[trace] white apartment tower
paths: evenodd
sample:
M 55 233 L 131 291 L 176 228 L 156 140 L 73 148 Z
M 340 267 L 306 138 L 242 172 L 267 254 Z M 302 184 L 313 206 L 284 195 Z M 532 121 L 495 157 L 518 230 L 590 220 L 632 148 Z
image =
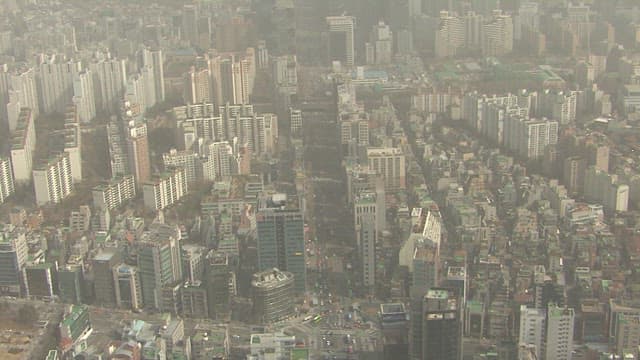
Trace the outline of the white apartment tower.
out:
M 57 112 L 64 113 L 65 106 L 72 101 L 74 93 L 74 85 L 73 87 L 74 78 L 82 71 L 81 62 L 71 60 L 65 62 L 53 55 L 40 64 L 39 68 L 39 72 L 41 95 L 42 112 L 46 113 Z
M 494 56 L 492 57 L 502 56 L 511 53 L 513 49 L 513 39 L 514 35 L 513 22 L 511 16 L 503 13 L 501 10 L 493 10 L 493 19 L 488 23 L 484 24 L 482 38 L 482 52 L 484 56 Z
M 37 206 L 41 206 L 50 203 L 59 203 L 71 193 L 73 189 L 73 184 L 71 172 L 71 167 L 68 153 L 62 153 L 34 168 L 33 173 L 33 177 L 36 201 Z
M 444 10 L 440 12 L 440 19 L 439 17 L 440 24 L 435 36 L 435 52 L 436 56 L 441 58 L 446 57 L 451 57 L 455 56 L 459 48 L 465 45 L 465 24 L 461 18 L 449 13 L 450 12 Z
M 73 96 L 72 101 L 76 108 L 78 118 L 81 123 L 89 123 L 96 115 L 96 103 L 94 93 L 93 74 L 88 70 L 83 70 L 74 77 L 73 84 Z
M 143 196 L 145 207 L 154 211 L 163 209 L 174 204 L 187 194 L 187 182 L 184 169 L 180 168 L 173 168 L 166 171 L 150 181 L 143 184 Z
M 91 63 L 89 67 L 93 76 L 94 90 L 94 94 L 96 101 L 96 109 L 103 111 L 114 112 L 118 109 L 118 105 L 124 93 L 127 81 L 125 61 L 116 59 L 104 59 L 97 62 Z
M 33 154 L 36 144 L 36 138 L 34 121 L 31 110 L 27 108 L 23 108 L 20 112 L 17 122 L 15 131 L 11 135 L 11 151 L 10 149 L 12 168 L 15 182 L 27 182 L 31 180 L 33 164 Z
M 14 186 L 14 182 L 12 168 L 10 159 L 5 157 L 6 158 L 0 158 L 0 204 L 4 203 L 5 199 L 13 194 L 15 190 Z
M 143 65 L 149 67 L 149 66 L 153 69 L 154 89 L 156 101 L 160 102 L 164 101 L 165 97 L 164 70 L 163 72 L 163 55 L 162 50 L 157 49 L 153 50 L 147 49 L 143 49 Z

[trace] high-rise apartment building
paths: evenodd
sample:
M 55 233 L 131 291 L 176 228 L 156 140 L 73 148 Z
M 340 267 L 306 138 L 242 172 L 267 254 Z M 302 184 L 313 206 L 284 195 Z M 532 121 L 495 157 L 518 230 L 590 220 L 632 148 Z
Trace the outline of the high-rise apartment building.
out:
M 147 125 L 143 122 L 134 122 L 133 124 L 129 124 L 127 131 L 128 131 L 126 142 L 127 148 L 127 155 L 129 167 L 129 173 L 133 175 L 137 184 L 141 184 L 149 180 L 151 176 L 151 168 L 149 150 L 149 146 L 147 130 Z
M 153 72 L 153 77 L 154 91 L 155 97 L 157 102 L 161 102 L 165 100 L 164 68 L 163 69 L 164 63 L 163 52 L 159 49 L 143 49 L 143 63 L 144 67 L 151 68 Z
M 36 142 L 35 125 L 32 111 L 27 108 L 21 109 L 15 130 L 11 135 L 11 161 L 14 179 L 16 183 L 21 182 L 23 183 L 31 180 L 33 164 L 33 153 L 35 150 Z
M 258 253 L 258 267 L 261 271 L 276 268 L 293 273 L 296 292 L 301 293 L 306 290 L 306 273 L 303 214 L 296 208 L 287 203 L 287 198 L 285 194 L 276 194 L 269 197 L 261 199 L 256 217 L 257 227 Z
M 89 123 L 96 115 L 96 100 L 94 93 L 93 75 L 90 70 L 83 70 L 76 74 L 73 79 L 73 95 L 72 102 L 76 107 L 76 111 L 78 115 L 78 118 L 81 123 Z
M 28 253 L 28 249 L 26 237 L 24 231 L 9 224 L 5 224 L 0 231 L 0 294 L 7 295 L 18 296 L 22 294 L 24 285 L 23 278 L 23 270 L 27 260 Z
M 162 224 L 154 224 L 149 227 L 149 231 L 143 233 L 140 241 L 136 243 L 137 259 L 137 267 L 141 282 L 142 296 L 144 300 L 144 306 L 147 308 L 161 308 L 162 302 L 162 292 L 163 288 L 182 280 L 183 274 L 181 255 L 181 237 L 180 230 L 177 226 L 173 226 Z
M 356 52 L 355 49 L 355 17 L 349 16 L 331 16 L 326 18 L 329 32 L 329 40 L 328 49 L 329 61 L 339 61 L 345 66 L 350 67 L 355 65 Z
M 511 116 L 507 116 L 504 121 L 504 143 L 505 147 L 517 153 L 521 156 L 528 159 L 537 159 L 543 157 L 547 146 L 557 144 L 558 140 L 558 133 L 559 125 L 557 121 L 546 119 L 530 119 L 523 117 L 518 114 Z
M 224 141 L 220 142 L 207 142 L 203 145 L 204 149 L 201 153 L 208 159 L 202 164 L 203 168 L 203 179 L 211 181 L 215 181 L 228 178 L 233 174 L 232 170 L 233 154 L 232 148 L 228 141 Z
M 89 68 L 93 76 L 94 94 L 96 101 L 96 110 L 105 111 L 109 113 L 114 113 L 118 110 L 119 102 L 124 94 L 126 83 L 127 85 L 127 73 L 125 60 L 107 58 L 89 64 Z
M 437 57 L 452 57 L 456 55 L 460 48 L 465 45 L 465 24 L 462 18 L 459 17 L 446 11 L 441 11 L 439 20 L 440 24 L 435 35 L 435 53 Z
M 12 90 L 16 96 L 16 100 L 20 105 L 15 108 L 19 111 L 21 107 L 30 108 L 35 119 L 41 111 L 39 103 L 40 96 L 38 94 L 38 90 L 36 78 L 36 71 L 32 68 L 27 69 L 20 69 L 11 74 L 10 81 L 10 90 Z
M 199 43 L 198 38 L 199 38 L 198 27 L 198 8 L 197 4 L 185 4 L 182 9 L 181 28 L 181 36 L 183 40 L 188 41 L 192 45 L 196 45 Z
M 82 64 L 78 61 L 70 60 L 66 60 L 53 54 L 52 56 L 47 58 L 40 64 L 38 73 L 40 81 L 41 97 L 41 110 L 45 113 L 58 112 L 63 113 L 67 104 L 71 102 L 74 94 L 73 82 L 75 77 L 82 71 Z
M 393 53 L 393 33 L 388 25 L 383 22 L 385 21 L 381 21 L 373 27 L 370 37 L 370 40 L 373 45 L 375 53 L 375 64 L 388 64 L 392 61 Z
M 197 69 L 193 65 L 190 70 L 185 75 L 185 91 L 184 98 L 186 102 L 190 104 L 209 103 L 213 102 L 213 88 L 210 83 L 210 76 L 208 68 L 201 69 Z
M 513 41 L 514 35 L 513 22 L 511 16 L 502 12 L 501 10 L 493 10 L 491 21 L 483 25 L 482 38 L 482 52 L 484 56 L 502 56 L 511 53 L 513 49 Z
M 145 207 L 152 210 L 161 210 L 174 204 L 187 194 L 188 185 L 184 168 L 169 168 L 163 173 L 157 174 L 154 179 L 146 182 L 142 185 L 143 189 L 143 196 Z
M 132 175 L 125 175 L 125 176 L 114 178 L 104 184 L 98 185 L 92 189 L 93 204 L 95 208 L 111 210 L 116 209 L 127 201 L 133 199 L 136 195 L 136 188 L 134 179 Z
M 60 202 L 72 193 L 73 187 L 73 181 L 71 171 L 71 166 L 68 153 L 62 153 L 34 167 L 33 172 L 33 180 L 35 193 L 36 203 L 39 206 L 51 203 L 55 204 Z
M 10 158 L 5 157 L 0 159 L 0 204 L 4 203 L 5 199 L 10 196 L 15 192 L 15 188 L 12 167 Z
M 394 191 L 406 188 L 406 173 L 405 156 L 400 148 L 367 148 L 367 156 L 369 169 L 383 176 L 386 191 Z
M 198 168 L 200 164 L 200 160 L 197 154 L 191 150 L 183 150 L 179 151 L 175 149 L 171 149 L 169 153 L 163 153 L 163 164 L 165 169 L 176 167 L 184 168 L 187 183 L 191 184 L 195 183 L 199 176 L 200 172 Z
M 291 136 L 295 137 L 299 137 L 302 135 L 303 123 L 302 111 L 298 109 L 289 108 L 290 122 L 290 132 Z
M 79 114 L 75 105 L 68 105 L 66 109 L 64 129 L 62 133 L 63 138 L 62 142 L 64 143 L 62 150 L 69 155 L 72 178 L 74 183 L 78 183 L 82 181 L 82 134 L 79 125 Z
M 255 79 L 255 49 L 249 48 L 245 52 L 233 53 L 219 53 L 213 52 L 208 55 L 209 72 L 211 77 L 211 82 L 214 92 L 215 102 L 221 105 L 228 104 L 249 104 Z

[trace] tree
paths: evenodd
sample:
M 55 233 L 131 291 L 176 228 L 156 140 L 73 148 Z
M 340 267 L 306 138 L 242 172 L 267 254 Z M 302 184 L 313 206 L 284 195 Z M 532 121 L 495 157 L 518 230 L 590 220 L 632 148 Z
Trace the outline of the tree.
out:
M 35 307 L 29 304 L 24 304 L 18 311 L 16 321 L 23 324 L 33 324 L 37 320 L 39 316 Z

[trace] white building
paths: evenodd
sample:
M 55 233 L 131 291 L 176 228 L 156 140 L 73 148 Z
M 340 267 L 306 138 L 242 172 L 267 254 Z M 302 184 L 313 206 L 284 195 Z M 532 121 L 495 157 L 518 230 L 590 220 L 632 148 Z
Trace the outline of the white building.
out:
M 14 94 L 15 98 L 14 103 L 19 102 L 18 111 L 20 107 L 25 107 L 30 108 L 35 119 L 39 114 L 40 110 L 39 103 L 39 98 L 37 90 L 36 75 L 34 69 L 28 68 L 29 69 L 20 70 L 12 74 L 10 78 L 10 89 Z
M 33 171 L 33 176 L 36 204 L 40 206 L 50 203 L 58 203 L 71 194 L 73 187 L 73 182 L 71 172 L 71 167 L 68 153 L 63 153 L 35 167 Z
M 491 22 L 484 24 L 482 35 L 482 52 L 484 56 L 502 56 L 511 53 L 513 49 L 513 39 L 514 35 L 513 22 L 511 16 L 503 13 L 501 10 L 493 10 L 493 18 Z
M 161 210 L 172 205 L 181 199 L 187 192 L 187 182 L 184 169 L 180 168 L 174 168 L 156 176 L 156 178 L 143 184 L 143 196 L 145 207 L 152 210 Z
M 549 304 L 547 312 L 546 352 L 545 359 L 564 360 L 571 360 L 573 349 L 573 339 L 575 315 L 573 308 L 563 308 L 559 307 L 554 304 Z
M 392 61 L 393 53 L 393 34 L 389 26 L 382 21 L 379 21 L 379 23 L 373 27 L 370 40 L 374 48 L 374 62 L 377 64 L 388 64 Z
M 92 190 L 93 204 L 95 208 L 111 210 L 117 208 L 127 201 L 134 198 L 136 195 L 136 188 L 134 178 L 132 175 L 127 175 L 119 178 L 114 178 L 107 183 L 96 186 Z
M 94 94 L 96 101 L 96 109 L 104 111 L 113 112 L 118 109 L 118 104 L 124 93 L 127 81 L 125 60 L 104 59 L 97 62 L 91 63 L 89 67 L 93 76 L 94 90 Z
M 74 94 L 74 85 L 73 87 L 74 78 L 81 72 L 82 68 L 80 61 L 64 61 L 53 55 L 45 60 L 39 67 L 39 76 L 40 80 L 42 112 L 49 113 L 56 111 L 62 113 L 67 104 L 71 102 Z
M 558 122 L 547 119 L 529 119 L 518 114 L 514 114 L 514 116 L 509 116 L 504 119 L 504 145 L 509 149 L 528 159 L 537 159 L 544 156 L 545 148 L 549 145 L 557 144 L 558 140 L 558 130 L 559 126 Z
M 191 150 L 183 150 L 179 151 L 175 149 L 171 149 L 169 153 L 163 153 L 163 164 L 165 169 L 173 167 L 180 167 L 184 169 L 186 178 L 189 184 L 193 184 L 197 179 L 197 175 L 199 171 L 197 169 L 199 163 L 197 154 Z
M 406 188 L 406 175 L 405 156 L 400 148 L 367 148 L 367 156 L 369 169 L 383 176 L 386 190 L 396 190 Z
M 27 182 L 31 179 L 33 164 L 33 154 L 36 144 L 36 138 L 34 120 L 31 110 L 27 108 L 23 108 L 20 113 L 15 130 L 11 135 L 11 160 L 13 173 L 15 182 Z
M 5 199 L 10 196 L 15 192 L 14 183 L 13 173 L 10 159 L 6 157 L 4 158 L 0 158 L 0 204 L 4 203 Z
M 81 151 L 82 147 L 81 142 L 82 135 L 78 122 L 78 114 L 74 105 L 67 106 L 67 112 L 65 113 L 64 144 L 63 150 L 68 154 L 71 168 L 73 183 L 78 183 L 82 181 L 82 156 Z
M 518 340 L 519 348 L 527 352 L 535 352 L 535 359 L 541 359 L 545 337 L 544 335 L 545 329 L 546 313 L 543 309 L 529 308 L 525 305 L 521 305 L 520 310 L 519 342 Z M 522 358 L 522 353 L 518 358 Z
M 143 49 L 143 66 L 152 68 L 153 74 L 153 79 L 155 98 L 157 102 L 161 102 L 165 100 L 165 93 L 164 72 L 163 68 L 164 60 L 162 50 L 156 49 Z
M 204 144 L 201 153 L 208 159 L 203 164 L 203 178 L 208 181 L 215 181 L 230 177 L 232 174 L 232 169 L 231 164 L 233 160 L 233 153 L 232 148 L 228 141 L 224 141 L 222 142 L 208 142 Z
M 441 11 L 439 21 L 440 23 L 437 31 L 435 35 L 435 53 L 437 57 L 451 57 L 455 56 L 460 48 L 465 45 L 465 25 L 462 19 L 446 11 Z
M 72 101 L 76 108 L 79 120 L 82 123 L 89 123 L 96 115 L 96 110 L 94 93 L 93 74 L 88 70 L 84 70 L 75 75 L 73 81 L 73 96 Z

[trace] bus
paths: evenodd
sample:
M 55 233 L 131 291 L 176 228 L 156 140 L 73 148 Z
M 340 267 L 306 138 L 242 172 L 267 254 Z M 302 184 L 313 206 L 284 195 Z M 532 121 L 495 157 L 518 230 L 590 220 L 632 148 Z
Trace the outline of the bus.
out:
M 318 323 L 322 320 L 322 316 L 320 315 L 316 315 L 313 320 L 314 323 Z

